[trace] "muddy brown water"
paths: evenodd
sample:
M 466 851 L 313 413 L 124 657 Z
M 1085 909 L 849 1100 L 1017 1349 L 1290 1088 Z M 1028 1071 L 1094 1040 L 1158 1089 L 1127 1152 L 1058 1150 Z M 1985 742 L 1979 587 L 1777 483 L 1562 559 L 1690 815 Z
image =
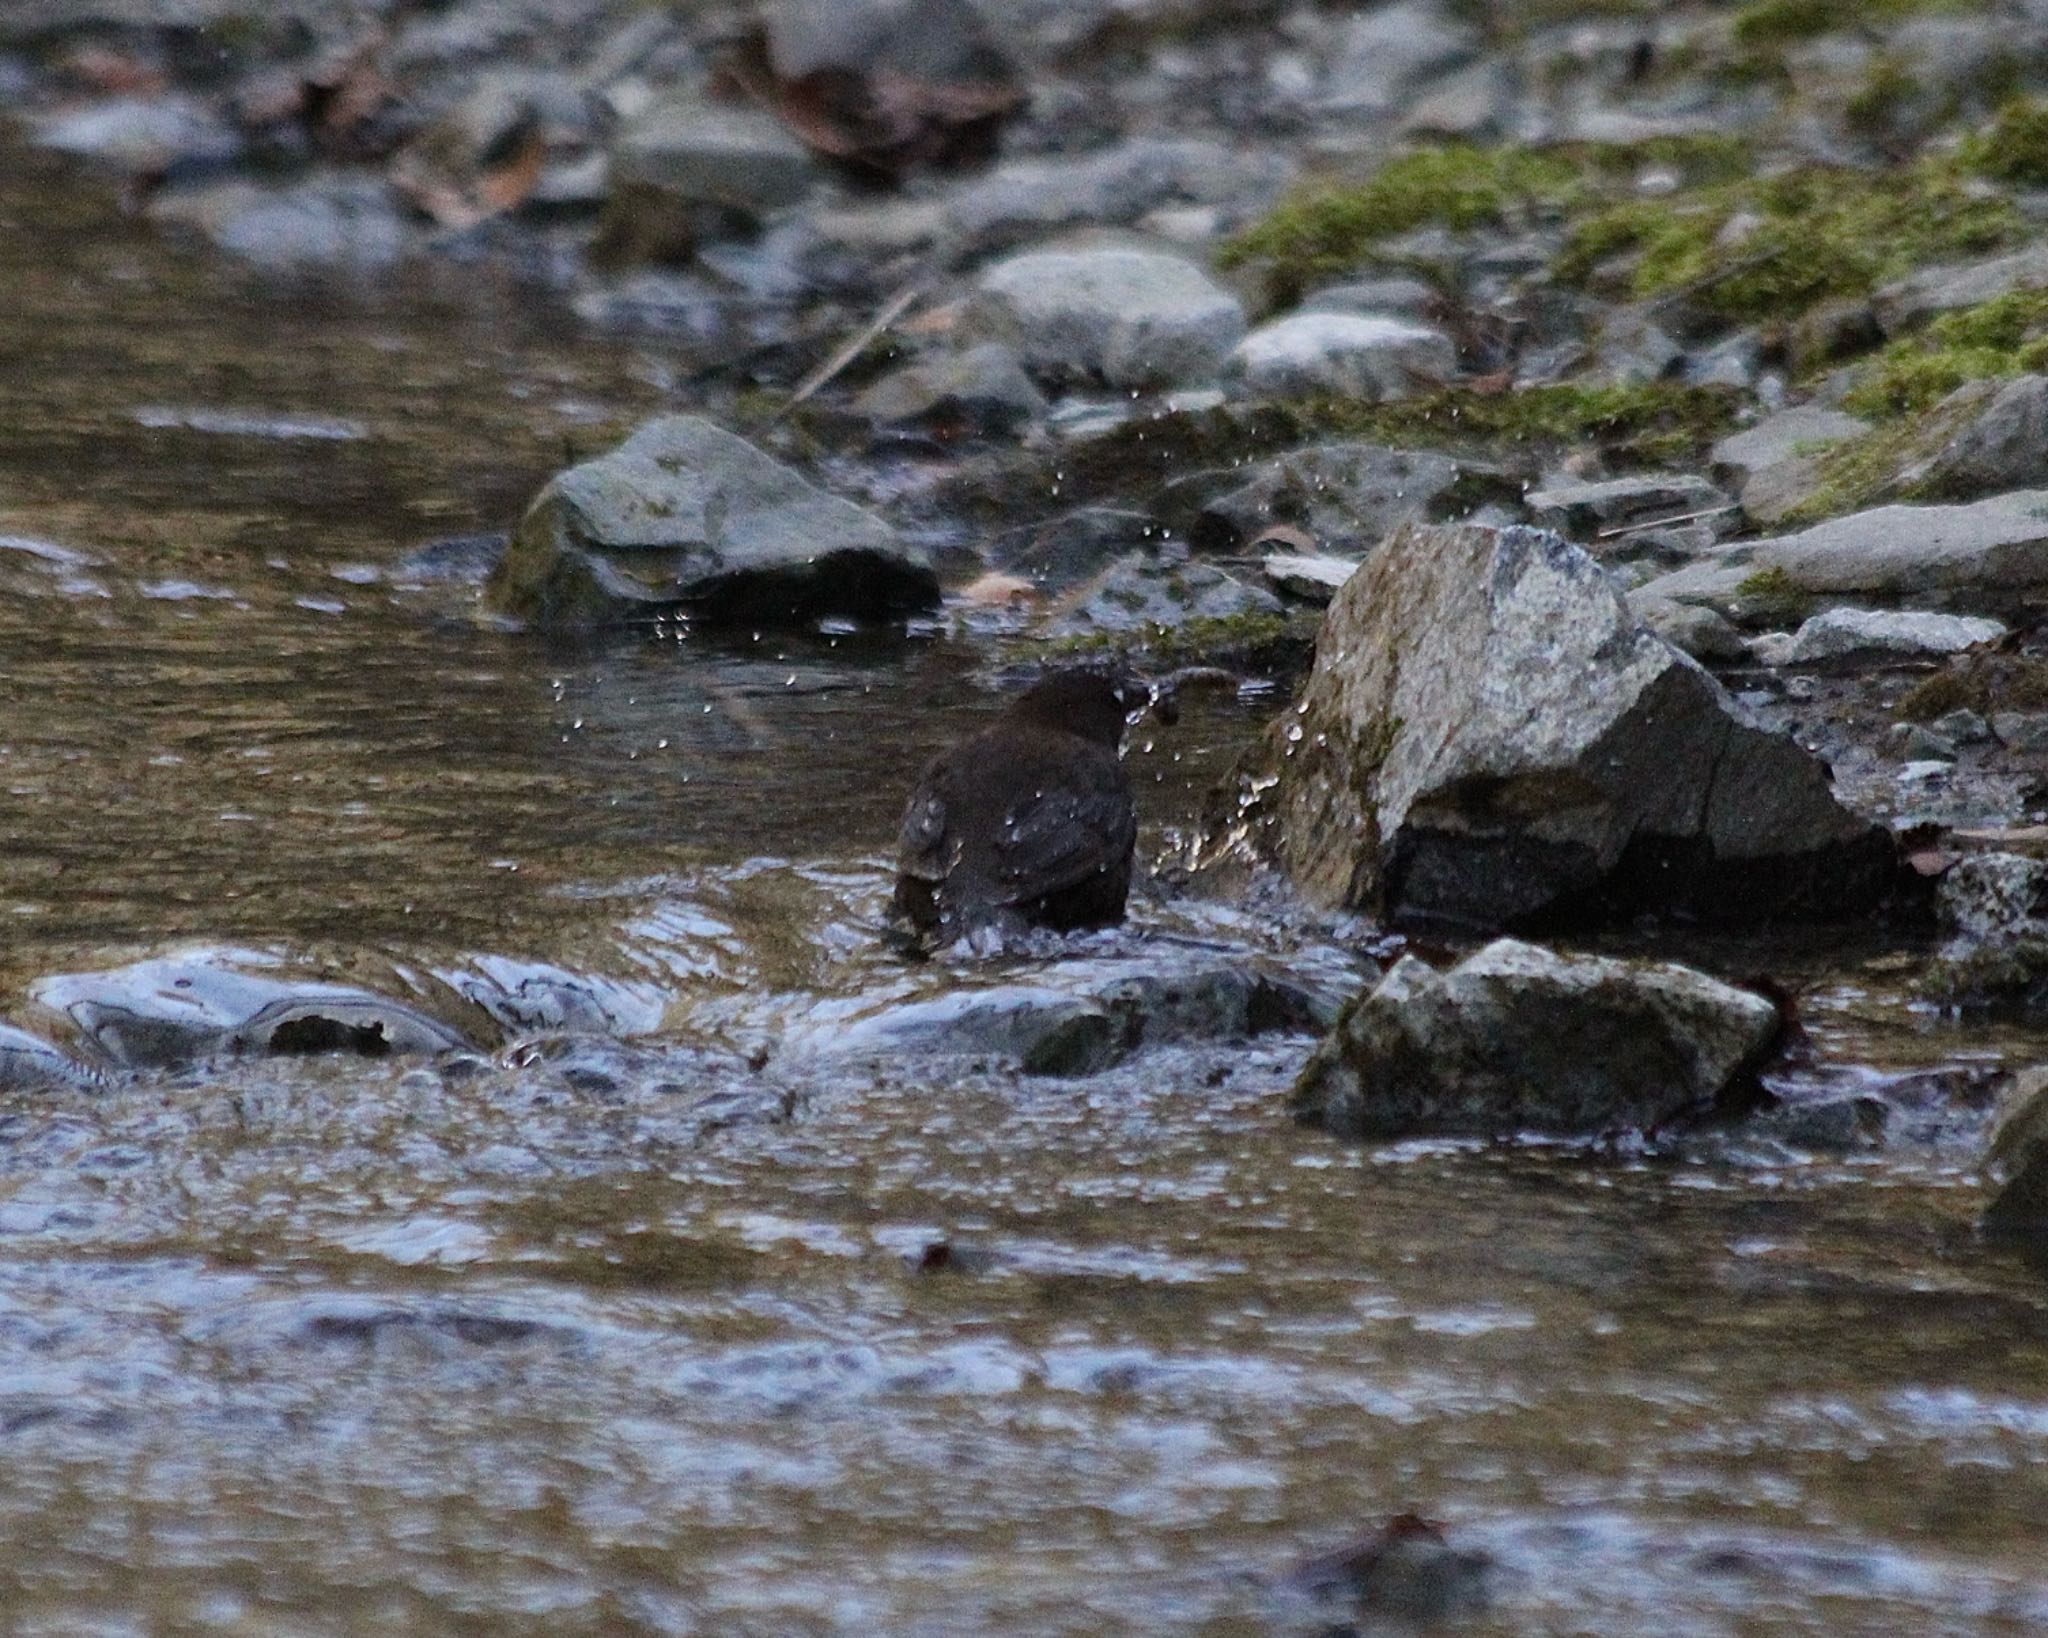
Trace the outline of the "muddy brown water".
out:
M 1506 1634 L 1990 1633 L 2048 1628 L 2048 1309 L 2040 1273 L 1972 1233 L 1982 1194 L 1966 1145 L 1668 1161 L 1444 1144 L 1355 1151 L 1291 1127 L 1277 1104 L 1307 1041 L 1168 1047 L 1091 1080 L 1032 1080 L 966 1065 L 749 1064 L 742 1054 L 849 999 L 956 981 L 904 972 L 873 941 L 896 805 L 920 757 L 994 708 L 975 641 L 632 639 L 568 654 L 469 620 L 465 593 L 398 570 L 424 538 L 501 527 L 569 447 L 664 404 L 686 359 L 579 330 L 546 301 L 468 269 L 363 289 L 257 290 L 123 222 L 100 190 L 11 152 L 0 177 L 0 654 L 9 706 L 0 734 L 0 1003 L 37 1028 L 32 981 L 205 944 L 365 980 L 541 966 L 611 986 L 646 1033 L 589 1063 L 571 1046 L 437 1063 L 327 1059 L 257 1063 L 0 1099 L 0 1622 L 25 1633 L 1310 1633 L 1343 1614 L 1298 1603 L 1275 1577 L 1389 1512 L 1422 1510 L 1495 1559 L 1492 1611 L 1456 1630 Z M 2029 1053 L 2024 1034 L 1965 1030 L 1905 1007 L 1899 962 L 1825 940 L 1714 958 L 1799 969 L 1824 1071 L 1846 1081 Z M 1219 702 L 1136 758 L 1153 843 L 1257 719 Z M 1112 953 L 1178 937 L 1292 957 L 1342 941 L 1241 911 L 1146 904 Z

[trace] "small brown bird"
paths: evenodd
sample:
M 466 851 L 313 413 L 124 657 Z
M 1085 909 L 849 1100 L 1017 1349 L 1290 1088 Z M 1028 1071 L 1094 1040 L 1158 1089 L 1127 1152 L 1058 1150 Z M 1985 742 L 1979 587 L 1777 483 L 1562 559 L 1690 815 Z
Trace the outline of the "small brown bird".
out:
M 994 724 L 943 753 L 927 767 L 910 799 L 900 833 L 894 908 L 926 942 L 938 946 L 989 927 L 1039 926 L 1065 931 L 1121 921 L 1132 875 L 1136 828 L 1132 794 L 1119 754 L 1129 719 L 1149 706 L 1165 718 L 1172 705 L 1143 680 L 1103 666 L 1051 671 L 1015 701 Z

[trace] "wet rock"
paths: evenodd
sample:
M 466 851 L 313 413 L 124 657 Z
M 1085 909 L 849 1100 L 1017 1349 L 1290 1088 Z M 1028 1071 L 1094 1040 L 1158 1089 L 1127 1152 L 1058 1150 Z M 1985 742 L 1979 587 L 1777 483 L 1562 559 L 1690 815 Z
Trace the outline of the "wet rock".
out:
M 1191 542 L 1199 552 L 1232 553 L 1277 525 L 1300 529 L 1320 545 L 1363 555 L 1401 523 L 1421 517 L 1459 481 L 1462 468 L 1451 457 L 1366 443 L 1334 443 L 1297 450 L 1254 467 L 1228 490 L 1205 501 L 1192 520 Z M 1186 482 L 1207 492 L 1211 480 L 1200 476 Z
M 1774 665 L 1814 665 L 1837 661 L 1881 658 L 1939 658 L 2001 637 L 2007 628 L 1995 620 L 1938 614 L 1835 608 L 1810 617 L 1786 642 L 1761 658 Z
M 1326 605 L 1359 568 L 1359 560 L 1322 555 L 1276 553 L 1267 556 L 1260 565 L 1265 577 L 1282 594 L 1303 602 Z
M 244 181 L 160 193 L 150 202 L 149 215 L 158 222 L 197 231 L 221 248 L 263 269 L 282 272 L 335 268 L 375 271 L 391 268 L 406 254 L 411 242 L 390 191 L 381 179 L 336 173 L 293 185 L 273 186 Z
M 751 444 L 697 417 L 674 416 L 650 421 L 611 453 L 562 472 L 539 494 L 486 587 L 486 603 L 495 613 L 550 628 L 590 627 L 677 607 L 708 621 L 793 624 L 828 615 L 884 619 L 937 607 L 939 583 L 925 554 L 877 517 L 822 491 Z
M 772 115 L 746 105 L 714 102 L 699 91 L 684 91 L 657 102 L 624 124 L 611 146 L 614 175 L 620 183 L 637 183 L 687 202 L 715 205 L 757 214 L 796 204 L 808 196 L 823 178 L 811 153 Z
M 1947 496 L 1975 496 L 2048 484 L 2048 376 L 2026 375 L 2000 385 L 1971 420 L 1912 475 L 1917 490 Z
M 1954 1007 L 1974 1008 L 2003 1006 L 2033 1008 L 2048 1002 L 2048 861 L 2016 853 L 1987 852 L 1964 855 L 1941 877 L 1936 912 L 1951 935 L 1927 973 L 1922 987 L 1930 996 Z
M 968 313 L 968 332 L 1014 345 L 1029 368 L 1060 379 L 1098 378 L 1115 388 L 1140 388 L 1176 385 L 1210 379 L 1245 330 L 1242 304 L 1187 260 L 1163 252 L 1117 247 L 1030 251 L 999 263 L 982 276 Z
M 1457 352 L 1450 339 L 1437 330 L 1395 318 L 1326 313 L 1300 313 L 1254 329 L 1233 350 L 1225 364 L 1226 377 L 1253 394 L 1268 396 L 1333 394 L 1375 401 L 1404 398 L 1447 382 L 1457 373 Z
M 1698 665 L 1635 623 L 1614 581 L 1582 550 L 1536 529 L 1408 525 L 1396 533 L 1337 594 L 1320 632 L 1316 664 L 1299 705 L 1277 720 L 1210 801 L 1196 855 L 1198 868 L 1262 858 L 1278 864 L 1313 902 L 1493 928 L 1674 909 L 1724 917 L 1846 914 L 1870 908 L 1890 882 L 1894 849 L 1887 834 L 1841 807 L 1824 767 L 1786 736 L 1768 731 Z
M 2032 711 L 2001 711 L 1993 713 L 1989 726 L 1998 742 L 2009 749 L 2025 754 L 2037 754 L 2048 750 L 2048 712 Z
M 80 1062 L 47 1041 L 12 1026 L 0 1025 L 0 1092 L 89 1087 L 102 1083 L 105 1078 L 101 1071 Z
M 1440 1525 L 1412 1514 L 1401 1514 L 1344 1547 L 1301 1564 L 1287 1581 L 1311 1597 L 1338 1602 L 1380 1620 L 1432 1623 L 1482 1610 L 1488 1601 L 1487 1580 L 1494 1564 L 1486 1554 L 1455 1548 Z
M 1889 749 L 1903 762 L 1955 762 L 1960 754 L 1957 743 L 1918 723 L 1898 723 L 1889 731 L 1886 742 Z
M 177 1069 L 218 1057 L 340 1053 L 371 1057 L 450 1051 L 470 1045 L 458 1031 L 402 1002 L 345 986 L 271 978 L 246 969 L 261 958 L 233 966 L 214 960 L 162 958 L 110 971 L 45 978 L 31 988 L 37 1003 L 64 1017 L 113 1064 L 136 1069 Z
M 1045 590 L 1056 592 L 1067 590 L 1103 572 L 1111 563 L 1135 550 L 1148 550 L 1157 544 L 1158 529 L 1146 513 L 1107 507 L 1086 507 L 1041 524 L 1025 525 L 999 536 L 991 547 L 991 560 L 998 569 L 1023 575 Z
M 931 999 L 895 1003 L 876 1010 L 871 1004 L 829 1005 L 790 1034 L 793 1051 L 865 1058 L 911 1053 L 986 1059 L 1016 1066 L 1029 1074 L 1080 1076 L 1098 1073 L 1142 1050 L 1172 1044 L 1245 1039 L 1270 1032 L 1313 1033 L 1327 1029 L 1338 1012 L 1339 1000 L 1322 987 L 1246 959 L 1166 959 L 1139 963 L 1115 959 L 1062 962 L 1045 968 L 1038 982 L 973 988 Z
M 2018 1073 L 1994 1115 L 1984 1168 L 1998 1187 L 1982 1218 L 1987 1232 L 2040 1245 L 2048 1245 L 2048 1068 L 2033 1066 Z
M 1214 564 L 1150 551 L 1131 554 L 1115 563 L 1070 601 L 1049 628 L 1055 634 L 1083 634 L 1091 632 L 1138 632 L 1168 630 L 1194 619 L 1223 620 L 1282 613 L 1283 605 L 1271 591 L 1239 579 Z
M 1575 540 L 1588 541 L 1612 532 L 1690 518 L 1703 513 L 1714 514 L 1709 522 L 1735 522 L 1730 498 L 1704 478 L 1683 474 L 1646 474 L 1598 482 L 1558 485 L 1530 492 L 1525 500 L 1533 522 Z
M 1374 118 L 1396 114 L 1420 86 L 1465 64 L 1477 52 L 1478 36 L 1452 20 L 1446 9 L 1425 0 L 1401 0 L 1351 18 L 1339 35 L 1314 106 L 1319 113 Z
M 885 427 L 919 426 L 986 436 L 1006 436 L 1044 418 L 1046 401 L 1008 348 L 991 343 L 907 365 L 875 382 L 856 399 L 853 411 Z
M 994 1059 L 1017 1065 L 1030 1074 L 1077 1076 L 1098 1072 L 1122 1056 L 1118 1027 L 1106 1009 L 1057 989 L 1021 985 L 968 992 L 899 1006 L 834 1030 L 836 1050 L 855 1056 L 894 1056 L 909 1052 Z
M 1563 956 L 1530 944 L 1500 938 L 1445 973 L 1405 956 L 1378 986 L 1352 1003 L 1306 1065 L 1292 1093 L 1297 1117 L 1345 1137 L 1389 1139 L 1432 1134 L 1497 1136 L 1524 1133 L 1588 1136 L 1624 1129 L 1648 1130 L 1748 1098 L 1751 1078 L 1777 1039 L 1782 1021 L 1775 1003 L 1680 965 Z
M 468 535 L 444 537 L 424 543 L 393 564 L 390 578 L 397 584 L 460 584 L 481 585 L 503 557 L 510 538 L 501 531 Z
M 1887 506 L 1818 524 L 1802 532 L 1720 548 L 1694 563 L 1646 584 L 1645 594 L 1712 607 L 1735 620 L 1774 615 L 1786 595 L 1856 596 L 1881 601 L 1905 599 L 1949 609 L 1995 615 L 2026 604 L 2048 586 L 2048 490 L 2019 491 L 1965 506 Z

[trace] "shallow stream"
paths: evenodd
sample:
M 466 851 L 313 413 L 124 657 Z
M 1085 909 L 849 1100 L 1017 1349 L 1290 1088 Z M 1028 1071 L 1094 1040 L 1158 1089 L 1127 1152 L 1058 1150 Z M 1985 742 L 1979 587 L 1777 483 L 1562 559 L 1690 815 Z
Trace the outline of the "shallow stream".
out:
M 901 795 L 924 756 L 996 707 L 981 641 L 646 636 L 568 652 L 476 623 L 469 590 L 408 561 L 424 540 L 501 528 L 565 455 L 686 394 L 687 358 L 580 330 L 557 306 L 473 268 L 440 268 L 386 289 L 260 289 L 166 248 L 92 186 L 9 151 L 0 179 L 0 837 L 0 1015 L 48 1031 L 37 981 L 200 948 L 410 995 L 448 1016 L 469 984 L 533 982 L 609 1045 L 554 1033 L 440 1060 L 281 1059 L 0 1097 L 0 1625 L 28 1633 L 1321 1633 L 1337 1614 L 1288 1591 L 1288 1567 L 1394 1512 L 1420 1510 L 1497 1563 L 1479 1634 L 1938 1634 L 2048 1630 L 2048 1293 L 2037 1270 L 1973 1234 L 1983 1196 L 1964 1141 L 1817 1157 L 1776 1150 L 1676 1161 L 1436 1143 L 1357 1151 L 1291 1126 L 1281 1103 L 1307 1037 L 1168 1044 L 1092 1078 L 1039 1078 L 918 1059 L 858 1070 L 820 1047 L 869 1002 L 991 982 L 987 972 L 910 971 L 875 939 Z M 2026 1054 L 2028 1043 L 1909 1011 L 1883 950 L 1703 949 L 1700 960 L 1801 981 L 1822 1076 L 1846 1083 Z M 1341 929 L 1144 897 L 1131 930 L 1080 943 L 1109 963 L 1171 945 L 1356 974 Z M 1205 700 L 1134 755 L 1152 849 L 1271 705 Z

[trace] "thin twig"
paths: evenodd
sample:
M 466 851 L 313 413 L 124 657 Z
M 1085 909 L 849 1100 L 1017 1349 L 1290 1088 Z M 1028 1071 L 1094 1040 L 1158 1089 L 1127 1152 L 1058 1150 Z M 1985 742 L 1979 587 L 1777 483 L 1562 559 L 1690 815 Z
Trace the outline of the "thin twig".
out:
M 1624 525 L 1599 532 L 1594 538 L 1604 540 L 1690 522 L 1739 510 L 1739 503 L 1732 503 L 1676 516 Z
M 922 278 L 912 280 L 893 294 L 872 319 L 796 386 L 787 402 L 776 413 L 777 420 L 803 403 L 835 378 L 857 358 L 863 350 L 901 318 L 923 293 Z

